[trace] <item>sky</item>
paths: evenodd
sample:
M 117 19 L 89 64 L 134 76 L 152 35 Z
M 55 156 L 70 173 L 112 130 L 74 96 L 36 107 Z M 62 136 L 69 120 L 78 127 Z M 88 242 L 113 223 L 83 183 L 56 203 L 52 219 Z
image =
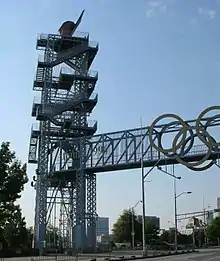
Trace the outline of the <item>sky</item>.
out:
M 99 80 L 95 92 L 99 93 L 99 102 L 90 118 L 98 121 L 98 133 L 134 128 L 140 127 L 140 118 L 142 117 L 143 125 L 148 126 L 159 115 L 165 113 L 176 113 L 186 120 L 196 118 L 203 109 L 209 106 L 219 104 L 220 64 L 220 38 L 219 33 L 220 11 L 220 1 L 214 0 L 134 0 L 30 0 L 10 1 L 2 1 L 0 11 L 0 17 L 1 39 L 0 43 L 1 57 L 0 69 L 1 75 L 1 84 L 0 107 L 2 122 L 0 130 L 0 141 L 10 141 L 12 149 L 16 151 L 18 158 L 23 162 L 27 162 L 31 125 L 33 121 L 31 117 L 31 111 L 34 95 L 32 88 L 37 65 L 36 36 L 41 33 L 56 33 L 62 23 L 66 20 L 76 20 L 81 11 L 85 9 L 84 18 L 80 26 L 79 30 L 83 32 L 89 32 L 91 40 L 98 41 L 100 48 L 92 69 L 99 71 Z M 111 227 L 123 210 L 131 207 L 141 198 L 140 169 L 97 174 L 97 206 L 99 216 L 109 216 Z M 216 207 L 216 199 L 220 194 L 219 186 L 220 182 L 220 171 L 216 166 L 205 172 L 192 172 L 182 166 L 176 166 L 176 173 L 182 177 L 177 186 L 178 193 L 192 190 L 192 194 L 178 199 L 178 213 L 202 210 L 204 197 L 205 206 Z M 168 221 L 173 220 L 173 180 L 159 171 L 153 171 L 149 177 L 150 182 L 146 182 L 146 215 L 158 215 L 161 219 L 161 227 L 168 227 Z M 34 216 L 35 192 L 29 182 L 26 186 L 20 202 L 28 225 L 33 225 Z M 34 174 L 35 166 L 28 166 L 28 175 L 31 181 Z M 140 204 L 136 209 L 137 213 L 141 213 Z

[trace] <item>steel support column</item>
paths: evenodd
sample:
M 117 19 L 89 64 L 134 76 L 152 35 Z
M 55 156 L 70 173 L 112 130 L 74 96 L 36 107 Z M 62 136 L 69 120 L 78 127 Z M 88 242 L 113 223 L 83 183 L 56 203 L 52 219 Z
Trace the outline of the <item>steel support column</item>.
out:
M 87 175 L 87 231 L 88 243 L 88 247 L 92 249 L 93 250 L 95 250 L 96 246 L 96 221 L 97 217 L 96 208 L 96 175 L 94 174 L 91 174 Z
M 75 234 L 75 242 L 76 248 L 79 252 L 84 250 L 85 249 L 87 244 L 86 239 L 86 226 L 85 222 L 86 198 L 86 185 L 85 172 L 82 170 L 78 170 L 76 173 L 76 208 L 75 217 L 76 221 Z

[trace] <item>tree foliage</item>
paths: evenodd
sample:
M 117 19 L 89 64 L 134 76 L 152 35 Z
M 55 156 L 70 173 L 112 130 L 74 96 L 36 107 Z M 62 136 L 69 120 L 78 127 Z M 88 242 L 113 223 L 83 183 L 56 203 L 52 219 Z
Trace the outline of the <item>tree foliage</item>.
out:
M 131 242 L 132 238 L 131 236 L 132 230 L 132 215 L 133 215 L 131 210 L 124 210 L 122 214 L 119 217 L 117 221 L 113 226 L 113 230 L 112 230 L 114 237 L 114 241 L 119 243 L 120 242 Z M 135 240 L 136 240 L 140 237 L 141 225 L 137 220 L 137 216 L 135 214 L 134 217 L 134 222 Z
M 27 228 L 26 225 L 25 219 L 23 216 L 19 205 L 16 205 L 16 201 L 21 197 L 21 193 L 24 189 L 24 185 L 28 182 L 27 173 L 27 168 L 26 164 L 22 164 L 16 157 L 16 154 L 10 150 L 10 144 L 7 142 L 3 142 L 0 146 L 0 242 L 3 243 L 3 248 L 16 250 L 17 249 L 23 249 L 32 248 L 33 236 L 33 227 Z M 48 226 L 46 234 L 46 240 L 50 247 L 55 247 L 58 243 L 58 229 L 52 226 Z
M 154 224 L 149 222 L 146 222 L 145 231 L 145 237 L 146 243 L 150 244 L 151 242 L 156 240 L 160 237 L 158 236 L 159 232 L 158 228 L 156 228 Z
M 21 197 L 20 193 L 24 190 L 24 185 L 28 182 L 27 173 L 27 168 L 26 164 L 21 165 L 23 164 L 16 158 L 15 152 L 11 152 L 10 147 L 8 142 L 4 142 L 1 144 L 0 151 L 0 201 L 1 205 L 0 212 L 2 215 L 5 209 L 6 210 L 8 205 L 10 205 L 15 202 L 15 201 Z
M 163 243 L 164 242 L 172 244 L 174 244 L 175 240 L 175 231 L 173 230 L 166 230 L 161 234 L 160 239 Z M 191 244 L 193 243 L 193 239 L 192 235 L 189 235 L 183 234 L 179 232 L 178 231 L 177 238 L 178 244 L 182 245 L 180 244 L 186 245 Z
M 33 227 L 29 227 L 28 229 L 27 227 L 28 241 L 27 247 L 30 249 L 33 247 L 33 243 L 34 233 Z
M 132 215 L 133 215 L 134 225 L 135 237 L 134 235 L 135 243 L 135 244 L 138 243 L 142 242 L 142 224 L 137 218 L 137 216 L 132 214 L 132 210 L 124 210 L 122 214 L 121 214 L 116 222 L 113 226 L 112 233 L 113 231 L 114 238 L 114 242 L 121 243 L 128 242 L 132 243 Z M 146 242 L 157 239 L 158 237 L 158 229 L 151 223 L 146 223 L 145 226 L 145 236 Z
M 12 249 L 21 248 L 26 248 L 28 244 L 28 231 L 26 227 L 26 223 L 24 217 L 22 217 L 22 215 L 21 210 L 19 206 L 14 206 L 13 212 L 10 218 L 4 227 L 4 238 L 8 248 Z
M 220 217 L 216 217 L 208 226 L 206 230 L 207 237 L 209 238 L 209 241 L 217 243 L 215 242 L 218 242 L 219 244 L 220 234 Z
M 174 241 L 174 233 L 171 233 L 173 232 L 169 230 L 165 230 L 161 235 L 160 237 L 161 241 L 163 241 L 169 243 L 173 243 Z
M 28 181 L 26 170 L 27 170 L 26 164 L 22 164 L 16 157 L 16 154 L 10 150 L 10 144 L 7 142 L 3 142 L 0 147 L 0 239 L 4 246 L 11 248 L 19 247 L 27 241 L 27 233 L 25 220 L 22 216 L 20 206 L 16 204 L 16 200 L 20 198 L 25 185 Z

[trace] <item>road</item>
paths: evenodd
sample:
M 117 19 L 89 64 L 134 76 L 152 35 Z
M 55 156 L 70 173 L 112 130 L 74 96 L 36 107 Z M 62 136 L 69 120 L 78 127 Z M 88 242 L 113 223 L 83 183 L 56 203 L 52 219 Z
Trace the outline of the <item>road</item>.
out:
M 161 257 L 152 259 L 152 261 L 163 261 L 161 260 L 168 261 L 220 261 L 220 250 L 218 249 L 213 249 L 211 250 L 202 250 L 198 253 L 193 253 L 180 255 L 167 257 Z M 144 261 L 148 261 L 151 259 L 144 259 Z
M 154 259 L 148 258 L 144 259 L 140 259 L 140 261 L 150 261 L 148 260 L 157 261 L 220 261 L 220 249 L 210 249 L 206 250 L 201 250 L 201 251 L 197 253 L 193 253 L 177 255 L 163 257 L 153 258 Z M 32 259 L 31 257 L 15 258 L 6 258 L 1 260 L 8 261 L 24 261 L 39 260 L 44 261 L 48 260 L 54 261 L 52 260 L 61 261 L 72 261 L 77 259 L 75 257 L 61 256 L 62 257 L 57 257 L 57 259 L 52 257 L 40 257 Z M 92 257 L 83 257 L 82 255 L 79 261 L 90 261 Z M 99 258 L 97 255 L 97 260 L 100 261 L 104 261 L 104 258 L 100 256 Z

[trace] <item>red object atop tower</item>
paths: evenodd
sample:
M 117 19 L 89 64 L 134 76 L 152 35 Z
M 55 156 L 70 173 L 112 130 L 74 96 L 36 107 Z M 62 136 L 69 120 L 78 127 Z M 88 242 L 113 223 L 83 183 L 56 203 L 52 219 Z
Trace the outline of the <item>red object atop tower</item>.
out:
M 81 22 L 83 15 L 85 10 L 83 10 L 76 23 L 75 23 L 72 21 L 65 21 L 61 26 L 58 31 L 59 31 L 60 35 L 66 37 L 64 36 L 68 37 L 72 37 L 77 28 Z
M 75 30 L 74 30 L 76 26 L 76 24 L 72 21 L 65 21 L 58 30 L 61 36 L 67 36 L 71 37 L 73 34 Z

